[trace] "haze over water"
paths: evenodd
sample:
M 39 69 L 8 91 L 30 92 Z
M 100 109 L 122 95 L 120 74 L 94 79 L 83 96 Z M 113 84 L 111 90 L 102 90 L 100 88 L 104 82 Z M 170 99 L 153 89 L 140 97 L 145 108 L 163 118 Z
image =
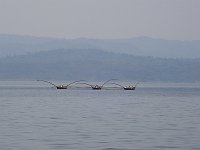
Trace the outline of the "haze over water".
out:
M 200 82 L 200 32 L 199 28 L 200 0 L 194 0 L 103 0 L 24 0 L 0 0 L 0 135 L 0 150 L 169 150 L 200 150 L 200 83 L 141 83 L 135 91 L 115 90 L 106 90 L 76 89 L 58 90 L 46 84 L 29 80 L 41 79 L 50 80 L 69 80 L 84 79 L 89 81 L 102 80 L 114 77 L 121 80 L 189 82 Z
M 73 150 L 125 150 L 148 149 L 157 150 L 169 149 L 178 150 L 195 150 L 200 149 L 200 122 L 199 118 L 200 114 L 200 87 L 199 83 L 193 84 L 169 84 L 141 83 L 135 91 L 113 90 L 100 90 L 96 91 L 88 89 L 80 90 L 57 90 L 44 85 L 41 83 L 27 82 L 21 81 L 15 82 L 1 81 L 0 88 L 0 149 L 5 150 L 36 150 L 53 150 L 57 149 L 64 150 L 68 149 Z

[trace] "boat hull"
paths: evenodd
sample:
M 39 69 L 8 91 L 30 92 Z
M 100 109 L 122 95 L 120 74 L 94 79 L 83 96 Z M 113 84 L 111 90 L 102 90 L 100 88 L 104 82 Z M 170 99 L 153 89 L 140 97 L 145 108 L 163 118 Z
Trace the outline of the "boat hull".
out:
M 124 90 L 135 90 L 135 87 L 124 87 Z
M 63 86 L 58 86 L 55 88 L 60 89 L 67 89 L 67 87 Z
M 99 87 L 92 87 L 93 90 L 101 90 L 103 88 Z

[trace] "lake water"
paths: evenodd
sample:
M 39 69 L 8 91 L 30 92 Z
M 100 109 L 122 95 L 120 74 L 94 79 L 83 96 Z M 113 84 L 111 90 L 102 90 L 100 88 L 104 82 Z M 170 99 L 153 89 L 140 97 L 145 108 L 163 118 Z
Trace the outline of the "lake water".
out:
M 113 90 L 92 90 L 88 89 L 66 90 L 57 90 L 47 86 L 42 83 L 37 83 L 33 81 L 0 81 L 0 150 L 169 150 L 200 150 L 200 84 L 196 84 L 150 83 L 141 83 L 135 91 Z

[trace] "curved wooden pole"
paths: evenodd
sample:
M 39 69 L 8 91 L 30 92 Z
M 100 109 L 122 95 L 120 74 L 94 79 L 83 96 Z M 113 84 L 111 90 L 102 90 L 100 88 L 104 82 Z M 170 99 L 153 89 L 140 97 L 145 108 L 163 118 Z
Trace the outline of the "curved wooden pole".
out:
M 58 87 L 54 84 L 48 81 L 44 80 L 38 80 L 36 81 L 40 81 L 48 83 L 56 87 L 56 88 Z
M 87 86 L 93 87 L 93 85 L 86 83 L 79 83 L 82 84 L 89 85 Z
M 86 80 L 80 80 L 72 82 L 65 86 L 68 87 L 70 85 L 71 85 L 78 82 L 84 81 Z
M 113 80 L 118 80 L 116 79 L 109 79 L 111 80 L 107 80 L 107 81 L 103 83 L 101 87 L 102 87 L 109 82 Z
M 109 83 L 112 84 L 117 85 L 123 88 L 125 88 L 125 87 L 119 84 L 115 83 Z
M 141 82 L 137 82 L 135 85 L 135 88 L 139 83 Z

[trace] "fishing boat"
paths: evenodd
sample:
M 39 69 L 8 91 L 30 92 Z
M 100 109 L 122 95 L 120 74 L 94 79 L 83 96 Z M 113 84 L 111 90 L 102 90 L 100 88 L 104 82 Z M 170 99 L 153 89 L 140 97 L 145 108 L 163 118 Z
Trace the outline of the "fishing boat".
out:
M 84 84 L 89 86 L 94 90 L 101 90 L 102 89 L 104 85 L 113 80 L 118 80 L 116 79 L 111 79 L 109 80 L 108 80 L 101 85 L 97 85 L 96 83 L 96 85 L 92 85 L 87 83 L 81 83 L 79 84 Z
M 135 90 L 137 85 L 140 83 L 138 82 L 133 86 L 123 86 L 119 84 L 115 83 L 111 83 L 109 84 L 114 84 L 119 86 L 125 90 Z
M 79 82 L 84 81 L 86 80 L 80 80 L 72 82 L 67 85 L 55 85 L 54 83 L 44 80 L 38 80 L 36 81 L 40 81 L 48 83 L 52 85 L 57 89 L 68 89 L 69 86 L 73 84 Z
M 67 86 L 61 85 L 60 86 L 56 86 L 57 89 L 67 89 Z
M 135 90 L 136 86 L 127 86 L 122 88 L 125 90 Z
M 92 86 L 91 86 L 93 90 L 101 90 L 102 88 L 102 86 L 96 85 Z

